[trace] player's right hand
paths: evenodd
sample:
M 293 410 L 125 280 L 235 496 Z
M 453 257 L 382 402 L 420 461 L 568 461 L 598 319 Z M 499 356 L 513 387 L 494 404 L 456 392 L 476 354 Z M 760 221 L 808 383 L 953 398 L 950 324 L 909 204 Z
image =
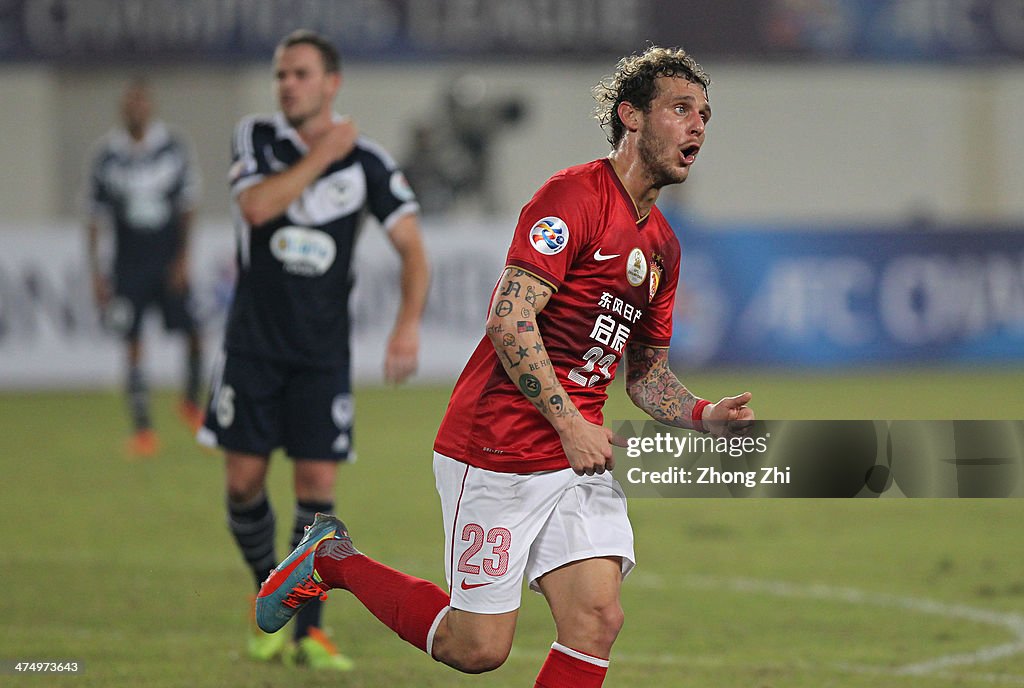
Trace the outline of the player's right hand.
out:
M 331 124 L 315 145 L 324 149 L 333 161 L 347 157 L 353 150 L 359 134 L 357 126 L 351 118 L 344 117 L 338 121 Z
M 613 433 L 610 429 L 591 423 L 581 416 L 577 414 L 560 434 L 561 443 L 572 468 L 577 475 L 588 475 L 601 474 L 614 468 L 614 460 L 612 451 Z
M 751 427 L 755 418 L 754 411 L 747 405 L 753 396 L 749 391 L 736 396 L 723 398 L 718 402 L 705 408 L 702 420 L 706 430 L 715 436 L 744 435 Z

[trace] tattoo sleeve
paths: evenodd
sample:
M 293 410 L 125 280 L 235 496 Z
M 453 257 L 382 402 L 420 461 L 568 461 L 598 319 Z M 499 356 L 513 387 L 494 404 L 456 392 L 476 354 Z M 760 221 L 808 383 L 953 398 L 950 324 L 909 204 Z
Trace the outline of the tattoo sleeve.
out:
M 664 424 L 678 427 L 693 428 L 692 415 L 695 404 L 698 400 L 679 380 L 668 366 L 668 350 L 637 344 L 629 344 L 626 349 L 627 367 L 626 387 L 628 395 L 634 404 L 656 420 Z
M 510 266 L 504 271 L 492 302 L 486 328 L 487 334 L 506 373 L 528 401 L 560 431 L 579 412 L 557 378 L 537 323 L 537 316 L 551 297 L 552 287 L 530 274 Z

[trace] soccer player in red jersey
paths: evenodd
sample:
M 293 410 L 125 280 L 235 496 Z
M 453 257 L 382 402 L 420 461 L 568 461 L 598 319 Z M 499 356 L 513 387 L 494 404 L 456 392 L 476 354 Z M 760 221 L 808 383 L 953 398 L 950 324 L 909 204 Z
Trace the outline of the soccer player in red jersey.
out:
M 400 636 L 445 664 L 472 674 L 502 665 L 511 649 L 523 578 L 548 601 L 558 634 L 535 686 L 586 688 L 603 685 L 613 643 L 621 627 L 620 585 L 634 564 L 633 537 L 621 486 L 613 479 L 612 431 L 602 426 L 606 390 L 623 355 L 627 358 L 627 391 L 636 405 L 662 423 L 705 431 L 706 424 L 753 420 L 749 392 L 711 403 L 692 395 L 669 368 L 667 355 L 680 259 L 679 241 L 655 204 L 662 186 L 684 182 L 703 144 L 710 114 L 707 73 L 683 50 L 654 47 L 620 61 L 614 75 L 595 88 L 599 116 L 613 149 L 608 157 L 555 173 L 522 210 L 503 272 L 492 297 L 485 335 L 458 380 L 435 443 L 434 469 L 445 525 L 447 591 L 382 565 L 354 549 L 343 522 L 319 516 L 301 545 L 267 579 L 257 599 L 257 620 L 266 631 L 277 630 L 303 603 L 344 587 Z

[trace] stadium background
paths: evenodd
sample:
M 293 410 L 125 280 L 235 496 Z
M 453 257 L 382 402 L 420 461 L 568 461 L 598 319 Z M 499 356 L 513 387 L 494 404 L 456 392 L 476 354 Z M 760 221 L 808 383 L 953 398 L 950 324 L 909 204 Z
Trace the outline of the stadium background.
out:
M 425 218 L 435 268 L 420 385 L 400 390 L 379 387 L 379 355 L 396 268 L 372 226 L 363 240 L 356 311 L 360 461 L 343 476 L 338 505 L 367 552 L 438 581 L 440 536 L 427 452 L 453 378 L 473 345 L 517 210 L 552 171 L 606 154 L 587 92 L 619 55 L 642 48 L 646 40 L 689 46 L 713 76 L 710 137 L 691 181 L 663 195 L 685 242 L 675 368 L 697 392 L 710 397 L 751 389 L 759 415 L 774 418 L 1023 418 L 1024 369 L 1024 3 L 1012 1 L 853 0 L 659 3 L 652 0 L 355 2 L 8 1 L 0 3 L 0 165 L 0 247 L 0 577 L 9 593 L 1 603 L 0 660 L 77 658 L 87 673 L 60 681 L 75 685 L 292 685 L 294 673 L 240 663 L 245 574 L 222 523 L 220 465 L 174 424 L 172 391 L 160 395 L 157 420 L 167 446 L 147 464 L 127 464 L 119 452 L 124 428 L 118 346 L 100 330 L 89 298 L 80 207 L 89 146 L 114 122 L 119 91 L 128 76 L 145 72 L 153 82 L 159 115 L 188 134 L 198 149 L 205 187 L 195 261 L 200 307 L 215 347 L 232 274 L 225 172 L 232 124 L 244 113 L 273 110 L 268 56 L 280 34 L 298 25 L 319 28 L 338 38 L 347 61 L 339 107 L 402 160 L 411 159 L 416 127 L 445 131 L 454 105 L 493 123 L 514 104 L 520 114 L 488 132 L 491 183 Z M 631 505 L 642 566 L 624 590 L 628 617 L 608 685 L 907 686 L 1024 684 L 1024 585 L 1017 500 L 638 500 Z M 511 662 L 492 676 L 462 680 L 395 642 L 352 602 L 339 595 L 327 618 L 360 667 L 344 680 L 302 676 L 304 685 L 527 685 L 552 634 L 542 602 L 529 595 Z M 177 347 L 152 326 L 147 333 L 151 372 L 166 386 L 178 379 Z M 287 472 L 278 467 L 273 490 L 280 506 L 288 503 Z M 637 417 L 616 391 L 608 418 Z

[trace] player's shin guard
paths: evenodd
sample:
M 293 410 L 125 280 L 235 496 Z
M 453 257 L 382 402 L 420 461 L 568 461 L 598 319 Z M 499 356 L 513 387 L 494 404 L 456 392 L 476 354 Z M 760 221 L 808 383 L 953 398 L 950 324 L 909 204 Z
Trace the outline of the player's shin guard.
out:
M 228 500 L 228 526 L 255 578 L 257 591 L 273 569 L 276 561 L 274 549 L 275 527 L 275 515 L 265 492 L 261 492 L 252 502 L 236 504 Z
M 601 688 L 610 662 L 606 659 L 598 658 L 562 645 L 556 642 L 552 646 L 546 661 L 537 677 L 534 688 Z
M 297 500 L 295 514 L 295 519 L 291 544 L 293 549 L 297 547 L 303 536 L 307 527 L 312 525 L 317 513 L 334 514 L 334 502 L 319 502 L 304 500 Z M 319 599 L 314 599 L 297 612 L 294 622 L 294 638 L 298 640 L 308 635 L 310 627 L 320 628 L 321 624 L 323 604 Z
M 375 616 L 403 639 L 421 650 L 430 654 L 433 635 L 439 621 L 447 610 L 450 600 L 449 595 L 433 583 L 407 575 L 373 560 L 353 550 L 351 542 L 347 540 L 326 540 L 318 547 L 315 562 L 316 573 L 331 587 L 347 589 Z

